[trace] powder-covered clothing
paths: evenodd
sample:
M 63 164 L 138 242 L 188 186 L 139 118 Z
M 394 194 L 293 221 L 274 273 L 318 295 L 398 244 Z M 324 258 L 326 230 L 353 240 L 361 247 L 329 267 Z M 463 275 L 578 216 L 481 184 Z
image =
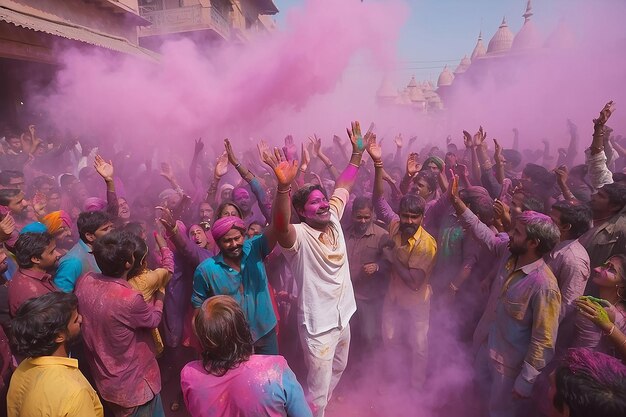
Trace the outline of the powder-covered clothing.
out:
M 572 347 L 577 348 L 586 348 L 620 358 L 619 354 L 614 343 L 603 332 L 595 323 L 578 313 L 575 319 L 575 329 L 576 331 Z M 609 308 L 614 313 L 614 321 L 615 327 L 626 334 L 626 310 L 623 305 L 616 305 Z
M 59 291 L 53 282 L 52 276 L 46 273 L 30 269 L 28 270 L 19 268 L 8 283 L 8 298 L 10 315 L 14 317 L 18 308 L 27 300 L 31 298 L 35 298 L 48 293 Z
M 254 342 L 271 331 L 276 326 L 277 321 L 270 297 L 266 272 L 263 260 L 271 252 L 265 235 L 261 235 L 244 241 L 242 249 L 242 256 L 239 272 L 225 263 L 222 253 L 205 260 L 197 267 L 193 281 L 193 293 L 191 299 L 192 307 L 199 308 L 206 299 L 215 295 L 228 295 L 235 299 L 242 308 L 249 324 Z
M 356 300 L 369 300 L 380 299 L 385 292 L 388 281 L 385 277 L 388 271 L 386 263 L 380 261 L 381 252 L 383 243 L 387 242 L 389 238 L 387 231 L 372 222 L 367 228 L 363 235 L 356 233 L 352 225 L 348 227 L 345 231 L 351 277 L 355 294 Z M 363 270 L 363 265 L 375 262 L 378 266 L 378 271 L 370 275 L 366 274 Z
M 181 385 L 186 406 L 192 417 L 255 417 L 259 416 L 276 417 L 311 417 L 312 413 L 305 399 L 302 388 L 283 357 L 274 355 L 253 355 L 247 360 L 220 377 L 210 374 L 205 370 L 201 361 L 189 362 L 181 372 Z
M 49 356 L 36 357 L 23 360 L 12 375 L 7 398 L 7 404 L 8 417 L 43 416 L 86 417 L 103 417 L 103 407 L 95 391 L 78 368 L 78 361 L 72 358 Z
M 585 150 L 585 158 L 588 169 L 588 177 L 593 189 L 593 194 L 604 185 L 613 183 L 613 174 L 609 169 L 607 165 L 607 158 L 605 153 L 603 150 L 595 154 L 591 154 L 591 149 L 589 148 Z
M 511 378 L 515 378 L 515 388 L 520 394 L 530 395 L 534 381 L 539 373 L 552 358 L 554 352 L 561 306 L 561 298 L 556 278 L 542 258 L 520 268 L 515 268 L 516 259 L 508 249 L 508 240 L 499 238 L 468 209 L 460 217 L 463 223 L 486 247 L 500 266 L 492 286 L 486 310 L 481 321 L 488 315 L 490 324 L 487 345 L 489 356 L 499 371 Z
M 150 401 L 161 389 L 160 371 L 155 356 L 155 348 L 150 329 L 157 327 L 162 319 L 163 301 L 155 300 L 147 303 L 141 293 L 137 291 L 124 279 L 106 277 L 100 274 L 88 273 L 78 280 L 75 291 L 79 304 L 79 310 L 83 318 L 82 335 L 86 348 L 86 358 L 91 370 L 99 392 L 103 399 L 126 408 L 136 407 Z
M 305 223 L 294 224 L 296 239 L 291 248 L 283 248 L 284 256 L 290 264 L 300 292 L 298 299 L 299 315 L 299 324 L 304 324 L 308 333 L 315 336 L 335 328 L 342 328 L 347 326 L 356 309 L 356 303 L 351 278 L 346 244 L 340 221 L 350 194 L 346 189 L 336 188 L 329 201 L 330 207 L 330 235 L 313 228 Z M 324 241 L 335 243 L 329 245 Z
M 101 271 L 96 262 L 91 250 L 80 238 L 77 243 L 61 258 L 56 272 L 54 278 L 54 284 L 62 291 L 68 293 L 73 291 L 77 281 L 80 276 L 88 272 L 100 273 Z
M 626 206 L 620 212 L 605 222 L 592 228 L 579 238 L 580 243 L 584 246 L 588 253 L 590 260 L 590 266 L 592 269 L 605 263 L 610 256 L 623 252 L 626 247 Z M 589 293 L 589 287 L 586 292 Z

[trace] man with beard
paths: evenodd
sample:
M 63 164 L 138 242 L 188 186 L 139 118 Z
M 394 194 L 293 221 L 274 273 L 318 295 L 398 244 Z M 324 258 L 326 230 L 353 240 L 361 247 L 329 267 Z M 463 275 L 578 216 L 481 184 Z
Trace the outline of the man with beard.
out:
M 271 227 L 263 234 L 251 239 L 244 240 L 246 229 L 244 221 L 237 216 L 226 216 L 215 221 L 211 231 L 220 251 L 217 255 L 204 261 L 198 266 L 194 275 L 193 292 L 191 301 L 194 308 L 200 308 L 206 299 L 215 295 L 228 295 L 235 299 L 242 308 L 249 324 L 256 354 L 278 354 L 278 345 L 276 329 L 277 319 L 273 309 L 268 287 L 267 276 L 263 262 L 275 246 L 276 241 Z
M 14 218 L 17 231 L 21 230 L 21 228 L 33 220 L 28 218 L 28 202 L 25 198 L 24 192 L 18 189 L 0 189 L 0 206 L 5 206 Z
M 41 222 L 47 227 L 48 231 L 56 240 L 59 251 L 63 255 L 72 248 L 75 243 L 72 231 L 72 222 L 70 216 L 62 210 L 57 211 L 53 211 L 42 218 Z
M 103 417 L 103 409 L 97 394 L 78 368 L 78 359 L 68 358 L 70 345 L 80 334 L 82 318 L 77 309 L 78 300 L 74 294 L 54 292 L 26 301 L 17 311 L 12 323 L 12 338 L 17 354 L 28 359 L 21 362 L 11 378 L 7 399 L 8 417 L 49 415 L 75 417 Z
M 298 164 L 297 160 L 287 161 L 277 148 L 273 153 L 268 150 L 262 150 L 262 158 L 272 169 L 278 181 L 278 187 L 273 205 L 272 225 L 276 230 L 278 241 L 290 265 L 299 290 L 298 303 L 298 323 L 301 342 L 307 367 L 308 399 L 313 406 L 314 416 L 323 417 L 326 406 L 347 364 L 350 341 L 350 331 L 349 320 L 357 309 L 351 280 L 346 244 L 340 221 L 349 198 L 349 191 L 353 186 L 357 176 L 365 146 L 374 136 L 369 131 L 363 139 L 359 123 L 355 121 L 348 132 L 352 145 L 352 153 L 349 164 L 336 181 L 336 187 L 329 201 L 324 189 L 318 185 L 308 184 L 300 188 L 290 200 L 291 185 L 298 173 Z M 302 223 L 290 224 L 292 202 Z
M 8 283 L 8 298 L 11 317 L 15 315 L 17 310 L 26 300 L 52 292 L 59 291 L 53 282 L 53 277 L 49 274 L 54 271 L 58 265 L 60 255 L 56 248 L 56 241 L 49 233 L 24 233 L 19 236 L 14 248 L 15 257 L 19 268 Z
M 522 415 L 529 405 L 529 398 L 536 378 L 553 356 L 557 333 L 560 312 L 561 296 L 556 278 L 543 259 L 554 247 L 559 240 L 559 229 L 548 216 L 532 211 L 526 211 L 517 216 L 507 241 L 499 238 L 467 208 L 458 195 L 458 178 L 454 178 L 448 195 L 464 227 L 484 244 L 499 265 L 496 277 L 492 285 L 487 307 L 481 321 L 488 317 L 491 322 L 487 342 L 482 344 L 476 360 L 478 370 L 489 380 L 488 413 L 490 417 L 498 417 Z
M 383 195 L 384 191 L 383 180 L 384 173 L 381 146 L 371 142 L 367 149 L 374 162 L 375 174 L 373 197 L 379 218 L 389 225 L 390 243 L 382 250 L 382 258 L 391 265 L 391 281 L 383 303 L 382 320 L 383 341 L 388 351 L 386 354 L 388 378 L 396 380 L 401 371 L 400 366 L 406 361 L 398 360 L 398 355 L 401 351 L 403 338 L 406 338 L 410 351 L 410 387 L 419 390 L 423 388 L 426 376 L 426 367 L 428 359 L 428 338 L 430 302 L 432 291 L 429 281 L 435 262 L 437 247 L 435 240 L 422 226 L 426 203 L 420 195 L 406 194 L 400 201 L 398 214 L 394 213 L 385 201 Z
M 355 330 L 355 338 L 360 342 L 355 345 L 360 347 L 360 353 L 366 355 L 380 339 L 380 323 L 382 311 L 382 302 L 384 298 L 388 281 L 384 276 L 387 271 L 386 262 L 380 262 L 382 246 L 389 238 L 388 232 L 373 222 L 373 208 L 371 200 L 365 197 L 357 197 L 352 204 L 352 221 L 349 227 L 345 230 L 346 242 L 351 278 L 353 283 L 357 308 L 353 326 Z

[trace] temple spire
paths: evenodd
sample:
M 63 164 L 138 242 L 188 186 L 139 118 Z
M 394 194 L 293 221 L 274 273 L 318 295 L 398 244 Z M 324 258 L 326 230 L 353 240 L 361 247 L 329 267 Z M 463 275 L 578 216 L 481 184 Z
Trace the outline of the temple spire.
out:
M 531 16 L 533 15 L 532 10 L 531 0 L 528 0 L 525 13 L 522 16 L 525 18 L 525 22 L 529 21 Z

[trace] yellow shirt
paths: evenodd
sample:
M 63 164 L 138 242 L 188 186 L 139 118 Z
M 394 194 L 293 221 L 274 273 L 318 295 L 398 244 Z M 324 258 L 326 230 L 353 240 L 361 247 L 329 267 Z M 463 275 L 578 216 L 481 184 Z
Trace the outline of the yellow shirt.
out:
M 78 368 L 78 363 L 76 359 L 52 356 L 25 359 L 17 368 L 11 378 L 7 398 L 8 417 L 38 417 L 49 416 L 80 417 L 103 417 L 103 409 L 100 401 L 95 391 Z
M 399 221 L 395 220 L 389 225 L 389 235 L 396 245 L 394 251 L 400 264 L 404 267 L 410 269 L 418 269 L 424 272 L 426 279 L 418 291 L 409 288 L 397 274 L 392 272 L 388 291 L 385 302 L 389 302 L 397 305 L 403 308 L 410 308 L 423 303 L 429 300 L 432 291 L 429 284 L 430 276 L 435 264 L 437 245 L 435 239 L 420 226 L 414 236 L 408 239 L 408 243 L 402 246 L 401 235 L 399 228 Z

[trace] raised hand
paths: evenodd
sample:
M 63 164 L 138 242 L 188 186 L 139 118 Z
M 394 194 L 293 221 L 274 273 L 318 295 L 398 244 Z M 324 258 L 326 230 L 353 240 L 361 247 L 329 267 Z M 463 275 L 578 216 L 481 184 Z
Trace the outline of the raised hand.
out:
M 420 170 L 422 166 L 419 162 L 419 154 L 417 153 L 410 153 L 407 159 L 406 167 L 406 171 L 408 175 L 412 177 L 414 175 Z
M 285 137 L 284 141 L 284 145 L 282 149 L 285 156 L 289 161 L 293 160 L 297 158 L 297 153 L 296 148 L 292 135 L 289 135 Z
M 482 126 L 480 126 L 479 129 L 473 137 L 473 141 L 475 146 L 477 147 L 482 146 L 487 136 L 487 135 L 486 131 L 484 131 Z
M 313 137 L 309 137 L 309 140 L 311 144 L 311 152 L 312 156 L 317 157 L 315 158 L 319 157 L 319 155 L 321 151 L 321 139 L 315 135 Z
M 449 145 L 452 143 L 452 136 L 450 135 L 449 134 L 446 138 L 446 144 Z
M 418 138 L 417 136 L 413 136 L 409 139 L 408 144 L 410 149 L 417 140 Z
M 225 150 L 217 159 L 214 171 L 214 175 L 216 178 L 220 178 L 226 174 L 228 170 L 228 163 L 229 161 L 228 156 L 226 151 Z
M 597 119 L 593 119 L 594 125 L 599 126 L 603 126 L 608 120 L 612 114 L 614 110 L 614 101 L 610 101 L 605 104 L 605 105 L 601 111 L 599 116 Z
M 175 221 L 171 211 L 167 208 L 161 206 L 157 206 L 156 209 L 160 211 L 160 215 L 157 219 L 158 221 L 163 227 L 167 233 L 172 234 L 176 231 L 176 221 Z
M 33 124 L 32 124 L 28 126 L 28 130 L 32 138 L 34 139 L 36 135 L 36 126 Z
M 157 245 L 159 249 L 161 249 L 167 246 L 167 243 L 165 239 L 162 235 L 162 234 L 157 231 L 154 232 L 154 237 Z
M 505 203 L 499 200 L 495 200 L 493 206 L 494 212 L 495 219 L 506 220 L 510 218 L 510 207 Z
M 351 123 L 351 128 L 347 129 L 348 136 L 351 142 L 353 147 L 353 151 L 361 153 L 365 149 L 367 145 L 362 135 L 361 130 L 360 124 L 357 120 Z
M 403 144 L 403 139 L 401 134 L 399 134 L 394 138 L 394 142 L 397 148 L 402 148 Z
M 270 152 L 270 149 L 268 145 L 264 140 L 260 140 L 257 144 L 257 148 L 259 156 L 259 158 L 263 163 L 264 161 L 264 153 Z
M 112 181 L 114 172 L 112 161 L 106 162 L 100 155 L 96 155 L 94 161 L 94 167 L 97 172 L 105 181 Z
M 455 175 L 459 177 L 460 178 L 464 178 L 468 176 L 468 173 L 467 166 L 463 164 L 458 163 L 453 169 Z
M 372 137 L 368 138 L 369 140 L 366 149 L 372 159 L 375 163 L 380 162 L 382 159 L 382 150 L 379 144 L 376 143 L 376 138 L 374 134 Z M 359 130 L 360 132 L 360 127 Z
M 467 149 L 473 148 L 474 147 L 474 143 L 472 139 L 472 136 L 469 132 L 464 130 L 463 132 L 464 140 L 464 144 Z
M 282 152 L 276 147 L 273 152 L 264 152 L 263 157 L 263 161 L 272 169 L 276 176 L 279 185 L 288 186 L 293 182 L 298 172 L 298 161 L 296 160 L 288 161 Z
M 41 217 L 45 215 L 45 209 L 47 205 L 47 199 L 45 195 L 39 192 L 36 192 L 31 201 L 31 205 L 36 216 Z
M 164 162 L 160 164 L 160 175 L 168 181 L 170 182 L 173 180 L 174 176 L 173 171 L 170 164 L 166 162 Z
M 498 163 L 502 163 L 504 162 L 504 158 L 502 156 L 502 148 L 498 142 L 497 139 L 493 139 L 494 143 L 494 160 Z
M 612 310 L 612 306 L 609 302 L 605 300 L 592 298 L 583 296 L 579 298 L 574 302 L 580 314 L 591 321 L 605 332 L 609 332 L 613 325 L 613 321 L 609 315 L 608 311 Z
M 301 156 L 302 162 L 301 160 L 300 170 L 304 172 L 308 169 L 308 165 L 310 164 L 310 157 L 309 152 L 306 147 L 304 143 L 302 143 L 301 153 L 302 157 Z
M 447 190 L 446 191 L 449 199 L 452 201 L 459 199 L 459 178 L 457 174 L 456 176 L 452 170 L 450 170 L 450 172 L 452 180 Z
M 3 242 L 7 240 L 15 230 L 16 226 L 15 221 L 9 212 L 4 217 L 0 222 L 0 242 Z
M 195 141 L 194 150 L 194 155 L 197 155 L 201 153 L 204 148 L 204 144 L 201 137 Z
M 556 174 L 556 179 L 559 184 L 567 184 L 568 175 L 568 171 L 567 167 L 568 166 L 562 165 L 552 171 Z
M 225 139 L 224 142 L 225 151 L 228 159 L 228 162 L 234 166 L 238 166 L 238 161 L 235 155 L 230 142 L 229 139 Z

